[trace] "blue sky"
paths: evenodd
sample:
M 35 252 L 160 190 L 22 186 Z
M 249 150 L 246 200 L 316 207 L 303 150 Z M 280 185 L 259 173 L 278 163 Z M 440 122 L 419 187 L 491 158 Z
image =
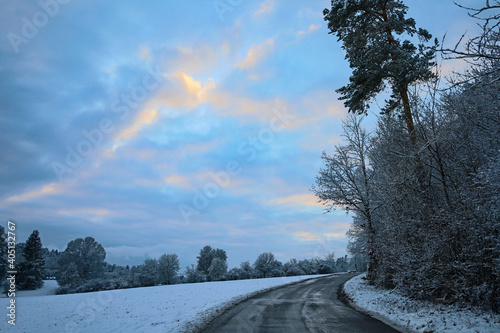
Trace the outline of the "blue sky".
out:
M 158 257 L 164 253 L 178 253 L 182 267 L 194 262 L 201 248 L 206 245 L 226 250 L 231 268 L 246 260 L 253 262 L 259 253 L 271 251 L 281 260 L 319 256 L 334 252 L 337 257 L 345 255 L 350 217 L 341 211 L 325 214 L 309 190 L 321 165 L 320 154 L 341 142 L 341 122 L 348 114 L 334 91 L 348 81 L 350 71 L 338 42 L 328 32 L 321 13 L 330 1 L 267 0 L 217 1 L 208 0 L 116 2 L 52 0 L 32 1 L 5 0 L 0 15 L 0 215 L 3 220 L 14 219 L 18 224 L 18 240 L 24 241 L 35 228 L 39 230 L 44 246 L 63 250 L 69 241 L 78 237 L 92 236 L 106 248 L 108 262 L 120 264 L 140 264 L 146 257 Z M 451 45 L 474 22 L 450 1 L 406 1 L 417 23 L 440 39 L 446 31 Z M 444 71 L 450 71 L 453 64 L 445 62 Z

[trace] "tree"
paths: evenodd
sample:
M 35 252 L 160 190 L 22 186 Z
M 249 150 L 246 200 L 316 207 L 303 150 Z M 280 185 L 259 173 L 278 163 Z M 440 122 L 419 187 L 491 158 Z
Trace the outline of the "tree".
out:
M 283 273 L 282 268 L 283 265 L 276 259 L 273 253 L 269 252 L 266 252 L 259 255 L 254 264 L 254 268 L 258 276 L 266 278 L 268 277 L 279 276 Z
M 138 267 L 134 277 L 134 281 L 135 285 L 143 287 L 148 286 L 152 286 L 156 285 L 159 281 L 159 276 L 158 259 L 145 259 L 144 263 Z
M 8 248 L 7 245 L 7 238 L 5 233 L 5 229 L 1 226 L 0 227 L 0 278 L 3 282 L 5 276 L 8 269 L 7 252 Z
M 27 240 L 23 253 L 25 260 L 18 267 L 19 272 L 17 282 L 19 290 L 25 289 L 32 290 L 40 288 L 43 286 L 44 262 L 42 251 L 42 244 L 38 230 L 34 230 Z
M 189 283 L 194 283 L 203 282 L 204 278 L 201 272 L 193 265 L 189 266 L 187 266 L 185 272 L 186 278 L 186 282 Z
M 299 266 L 299 262 L 294 258 L 293 258 L 283 265 L 284 273 L 285 271 L 285 276 L 296 276 L 305 275 L 305 271 Z
M 180 268 L 178 256 L 175 254 L 163 254 L 158 261 L 159 279 L 160 283 L 165 284 L 174 284 L 177 279 L 177 275 Z
M 213 259 L 213 249 L 209 246 L 207 245 L 200 250 L 200 253 L 198 257 L 197 256 L 198 261 L 197 266 L 197 270 L 205 274 L 208 274 L 208 270 L 210 266 Z
M 135 285 L 135 278 L 138 271 L 138 267 L 134 265 L 130 268 L 130 271 L 127 280 L 128 285 L 133 286 Z
M 208 270 L 208 277 L 210 281 L 218 281 L 222 279 L 227 272 L 227 262 L 222 259 L 218 257 L 217 257 L 215 258 L 214 258 Z
M 486 66 L 487 70 L 476 71 L 476 70 L 469 71 L 465 76 L 459 75 L 459 80 L 454 82 L 455 85 L 471 82 L 473 80 L 480 84 L 490 84 L 500 80 L 500 67 L 493 65 L 500 61 L 500 32 L 498 28 L 500 27 L 500 15 L 498 11 L 500 8 L 500 1 L 496 0 L 486 0 L 484 5 L 476 8 L 467 7 L 458 3 L 454 3 L 458 6 L 469 11 L 469 16 L 478 20 L 478 24 L 482 27 L 482 33 L 466 41 L 463 50 L 459 49 L 465 36 L 465 32 L 454 48 L 442 48 L 438 50 L 442 53 L 445 59 L 464 59 L 471 64 L 476 65 L 479 63 Z
M 45 263 L 44 267 L 46 276 L 50 279 L 55 277 L 59 268 L 59 262 L 58 264 L 59 258 L 61 253 L 57 250 L 53 249 L 49 251 L 49 249 L 48 248 L 44 248 L 42 252 Z
M 214 259 L 217 258 L 221 259 L 224 262 L 228 261 L 227 260 L 227 255 L 225 250 L 219 249 L 215 249 L 213 252 L 213 257 Z
M 250 279 L 253 277 L 254 273 L 251 265 L 249 261 L 245 261 L 240 264 L 240 270 L 241 272 L 240 279 Z
M 78 238 L 69 242 L 66 249 L 61 255 L 59 261 L 60 268 L 58 272 L 57 279 L 60 286 L 67 285 L 77 286 L 86 282 L 92 279 L 101 278 L 104 273 L 106 252 L 102 246 L 93 237 L 87 237 L 84 239 Z
M 240 268 L 236 267 L 229 269 L 228 271 L 225 275 L 225 279 L 230 281 L 233 280 L 240 280 L 241 278 L 241 272 Z
M 341 272 L 345 272 L 348 271 L 349 265 L 348 259 L 346 254 L 346 256 L 345 257 L 341 257 L 337 259 L 336 263 L 337 269 L 337 271 Z
M 338 40 L 343 42 L 343 48 L 346 52 L 346 58 L 353 69 L 349 84 L 337 90 L 342 95 L 340 99 L 345 100 L 345 106 L 353 113 L 366 113 L 369 102 L 389 84 L 392 92 L 391 98 L 387 103 L 386 112 L 390 112 L 402 105 L 408 132 L 412 142 L 416 144 L 415 128 L 408 90 L 410 85 L 429 80 L 435 76 L 430 69 L 434 64 L 434 48 L 425 51 L 423 43 L 429 41 L 432 36 L 425 29 L 417 29 L 413 18 L 405 18 L 408 7 L 399 0 L 331 0 L 331 9 L 325 9 L 323 13 L 331 34 L 336 34 Z M 411 41 L 397 39 L 400 35 L 412 36 L 417 35 L 421 42 L 418 49 Z
M 213 249 L 209 246 L 204 246 L 200 251 L 200 255 L 196 258 L 198 259 L 197 270 L 208 276 L 209 272 L 209 269 L 214 259 L 218 258 L 225 262 L 227 261 L 227 255 L 225 251 L 221 249 Z
M 315 194 L 326 207 L 327 213 L 336 208 L 342 208 L 348 210 L 354 210 L 359 222 L 354 224 L 356 235 L 362 234 L 366 236 L 366 250 L 369 257 L 369 266 L 368 279 L 373 282 L 378 261 L 374 241 L 376 230 L 375 222 L 373 216 L 377 207 L 374 207 L 373 190 L 374 185 L 373 181 L 374 171 L 370 166 L 369 155 L 372 148 L 372 138 L 361 126 L 362 117 L 350 116 L 343 123 L 343 136 L 346 141 L 345 145 L 336 146 L 334 155 L 330 156 L 323 152 L 322 158 L 325 164 L 324 168 L 320 170 L 319 175 L 316 179 L 316 185 L 311 188 Z

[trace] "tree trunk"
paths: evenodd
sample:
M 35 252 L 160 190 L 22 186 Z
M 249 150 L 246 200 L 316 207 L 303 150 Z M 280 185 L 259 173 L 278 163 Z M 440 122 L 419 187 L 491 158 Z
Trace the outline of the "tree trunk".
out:
M 405 119 L 407 127 L 407 130 L 409 134 L 411 142 L 414 146 L 417 144 L 417 138 L 416 136 L 414 124 L 413 117 L 411 110 L 408 92 L 408 87 L 405 87 L 401 90 L 400 95 L 403 104 L 404 112 Z

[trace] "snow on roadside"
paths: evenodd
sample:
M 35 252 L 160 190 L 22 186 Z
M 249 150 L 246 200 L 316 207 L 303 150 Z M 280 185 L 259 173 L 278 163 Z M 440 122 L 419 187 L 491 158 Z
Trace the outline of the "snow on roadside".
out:
M 224 308 L 242 299 L 247 295 L 270 288 L 319 276 L 305 276 L 261 279 L 174 285 L 96 292 L 92 293 L 44 296 L 28 296 L 16 298 L 16 326 L 7 323 L 7 308 L 10 298 L 0 298 L 0 309 L 4 309 L 0 326 L 0 331 L 15 332 L 167 332 L 191 332 Z
M 387 323 L 393 323 L 396 328 L 402 328 L 409 332 L 425 332 L 496 333 L 500 332 L 500 315 L 496 315 L 492 313 L 462 309 L 452 306 L 436 305 L 430 302 L 418 301 L 410 299 L 401 295 L 397 291 L 381 290 L 367 284 L 363 274 L 355 277 L 345 283 L 344 290 L 347 295 L 354 306 L 367 313 Z

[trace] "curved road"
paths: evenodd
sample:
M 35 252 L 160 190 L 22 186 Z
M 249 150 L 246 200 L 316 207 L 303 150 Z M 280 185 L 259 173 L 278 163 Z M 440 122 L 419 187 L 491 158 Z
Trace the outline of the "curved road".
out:
M 215 319 L 203 332 L 210 333 L 308 333 L 339 332 L 343 333 L 352 332 L 360 333 L 364 332 L 393 333 L 398 331 L 371 317 L 361 313 L 345 305 L 337 296 L 340 288 L 343 283 L 354 276 L 354 274 L 329 276 L 305 281 L 275 289 L 255 296 L 235 306 Z

